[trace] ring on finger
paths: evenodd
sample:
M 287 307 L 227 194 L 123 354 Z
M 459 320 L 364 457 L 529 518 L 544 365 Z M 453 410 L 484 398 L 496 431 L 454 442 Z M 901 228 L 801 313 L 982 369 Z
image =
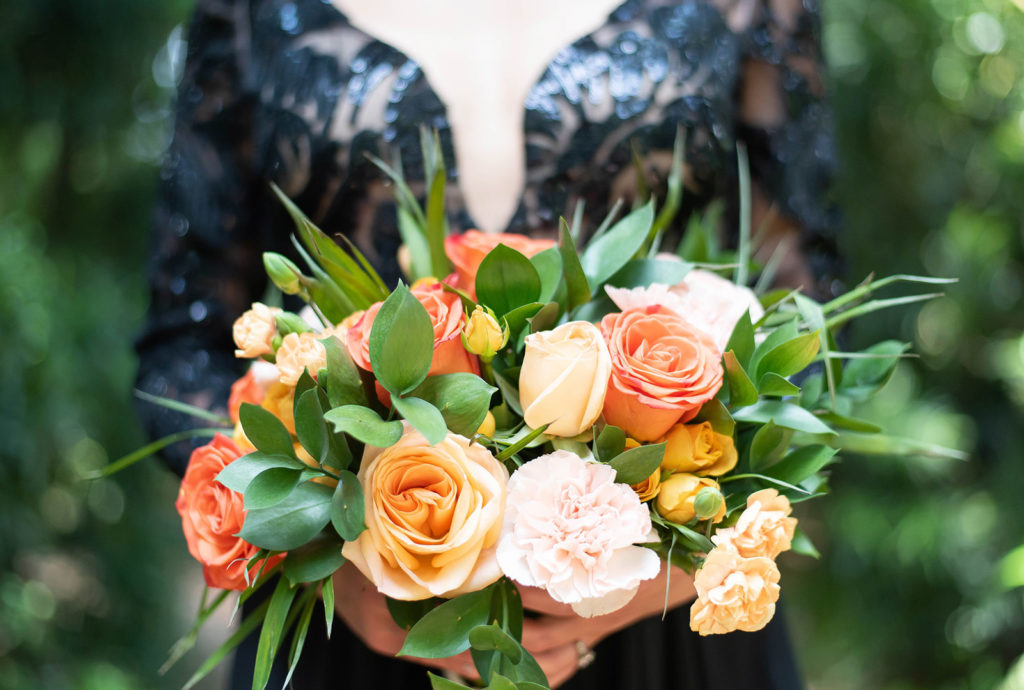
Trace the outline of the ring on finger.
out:
M 581 640 L 575 640 L 575 649 L 577 656 L 577 668 L 580 670 L 587 668 L 593 663 L 596 658 L 596 652 Z

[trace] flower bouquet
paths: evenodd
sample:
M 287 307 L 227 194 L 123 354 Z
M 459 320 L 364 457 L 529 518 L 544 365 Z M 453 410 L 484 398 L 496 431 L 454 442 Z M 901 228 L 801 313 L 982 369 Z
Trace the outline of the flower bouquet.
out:
M 771 268 L 751 265 L 749 222 L 739 228 L 739 249 L 728 255 L 713 249 L 709 223 L 693 220 L 676 256 L 660 252 L 662 235 L 678 205 L 682 164 L 677 154 L 668 199 L 657 214 L 653 199 L 616 220 L 616 211 L 578 248 L 583 229 L 562 219 L 555 241 L 471 232 L 449 235 L 442 208 L 444 176 L 428 157 L 426 209 L 421 207 L 397 171 L 378 161 L 394 180 L 410 281 L 389 290 L 356 247 L 327 237 L 278 190 L 296 225 L 295 247 L 307 270 L 274 253 L 263 256 L 269 276 L 282 292 L 306 302 L 305 315 L 257 303 L 234 323 L 236 354 L 252 364 L 230 393 L 230 425 L 193 453 L 177 501 L 190 553 L 201 563 L 208 587 L 223 591 L 201 605 L 196 628 L 172 651 L 173 662 L 194 643 L 199 625 L 235 590 L 241 602 L 266 585 L 274 590 L 188 683 L 190 688 L 250 632 L 260 629 L 253 688 L 263 688 L 279 652 L 294 671 L 319 602 L 329 629 L 334 616 L 332 575 L 348 560 L 387 598 L 395 621 L 409 632 L 399 655 L 437 659 L 469 650 L 487 688 L 548 688 L 542 669 L 521 643 L 523 609 L 517 585 L 539 587 L 583 617 L 601 616 L 628 604 L 640 585 L 674 564 L 694 575 L 697 597 L 690 610 L 691 627 L 703 635 L 760 629 L 772 618 L 781 583 L 776 557 L 785 550 L 815 554 L 792 514 L 792 504 L 827 493 L 827 468 L 841 448 L 885 448 L 878 426 L 850 416 L 852 406 L 882 387 L 908 345 L 886 340 L 862 352 L 839 351 L 834 332 L 851 318 L 932 295 L 871 299 L 871 293 L 894 282 L 939 283 L 938 279 L 904 276 L 869 281 L 824 305 L 796 290 L 765 291 Z M 155 450 L 158 443 L 109 467 L 112 472 Z M 429 674 L 434 688 L 463 687 L 457 681 Z M 747 287 L 747 276 L 757 270 L 759 295 Z

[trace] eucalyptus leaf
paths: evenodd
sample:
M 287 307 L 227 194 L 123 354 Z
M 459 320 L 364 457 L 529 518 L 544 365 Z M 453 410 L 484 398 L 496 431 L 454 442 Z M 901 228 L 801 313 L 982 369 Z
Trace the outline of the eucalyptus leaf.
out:
M 391 446 L 401 438 L 403 431 L 403 424 L 399 421 L 384 421 L 374 410 L 358 405 L 346 405 L 331 410 L 324 414 L 324 419 L 333 425 L 336 431 L 348 434 L 362 443 L 376 447 L 385 448 Z
M 616 482 L 628 484 L 636 484 L 647 480 L 660 466 L 665 453 L 666 443 L 646 445 L 624 451 L 616 456 L 610 463 L 616 471 Z

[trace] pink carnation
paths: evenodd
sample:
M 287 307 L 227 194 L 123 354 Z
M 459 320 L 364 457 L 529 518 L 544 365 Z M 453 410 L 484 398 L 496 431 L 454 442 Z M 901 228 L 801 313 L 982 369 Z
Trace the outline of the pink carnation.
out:
M 615 472 L 610 466 L 587 462 L 570 452 L 559 450 L 529 462 L 518 469 L 509 480 L 504 524 L 497 551 L 497 561 L 506 575 L 523 585 L 541 587 L 556 601 L 570 604 L 578 616 L 589 617 L 609 613 L 622 607 L 634 597 L 641 581 L 656 577 L 660 569 L 660 559 L 653 551 L 635 544 L 654 538 L 649 512 L 629 486 L 615 482 Z

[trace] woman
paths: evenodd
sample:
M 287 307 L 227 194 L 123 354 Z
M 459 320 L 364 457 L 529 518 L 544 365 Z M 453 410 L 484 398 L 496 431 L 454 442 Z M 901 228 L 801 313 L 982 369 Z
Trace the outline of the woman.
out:
M 788 250 L 781 274 L 789 284 L 810 286 L 833 254 L 827 189 L 833 162 L 827 110 L 821 101 L 818 17 L 809 0 L 723 0 L 668 2 L 657 0 L 433 0 L 430 4 L 409 0 L 201 0 L 191 31 L 173 144 L 164 173 L 152 265 L 153 298 L 150 325 L 139 343 L 141 389 L 210 406 L 222 405 L 239 370 L 230 349 L 230 322 L 266 289 L 259 253 L 268 249 L 289 253 L 290 222 L 267 188 L 274 180 L 328 233 L 345 232 L 362 247 L 390 284 L 399 278 L 395 257 L 400 243 L 390 187 L 365 154 L 400 160 L 414 187 L 422 170 L 420 126 L 438 129 L 449 169 L 448 211 L 455 227 L 549 235 L 580 201 L 585 202 L 585 227 L 594 228 L 614 200 L 635 190 L 634 149 L 652 180 L 665 180 L 678 127 L 688 135 L 683 217 L 715 196 L 735 197 L 735 142 L 742 139 L 748 147 L 756 186 L 755 219 L 766 218 L 764 252 L 783 242 Z M 524 639 L 554 681 L 572 688 L 756 687 L 787 688 L 800 686 L 780 621 L 758 634 L 699 640 L 689 631 L 685 607 L 659 622 L 665 586 L 661 579 L 620 614 L 580 623 L 532 592 L 526 602 L 543 613 L 530 621 Z M 329 644 L 313 630 L 295 687 L 326 687 L 348 678 L 351 687 L 426 687 L 423 667 L 373 654 L 338 625 Z M 378 652 L 394 653 L 400 634 L 387 617 L 381 598 L 359 577 L 342 570 L 338 587 L 339 612 L 361 641 Z M 167 433 L 190 423 L 170 411 L 146 409 L 146 421 L 154 435 Z M 692 582 L 676 576 L 671 597 L 674 607 L 692 596 Z M 181 472 L 189 450 L 183 447 L 170 458 Z M 465 671 L 465 658 L 440 663 L 450 671 Z M 252 664 L 239 654 L 241 687 Z

